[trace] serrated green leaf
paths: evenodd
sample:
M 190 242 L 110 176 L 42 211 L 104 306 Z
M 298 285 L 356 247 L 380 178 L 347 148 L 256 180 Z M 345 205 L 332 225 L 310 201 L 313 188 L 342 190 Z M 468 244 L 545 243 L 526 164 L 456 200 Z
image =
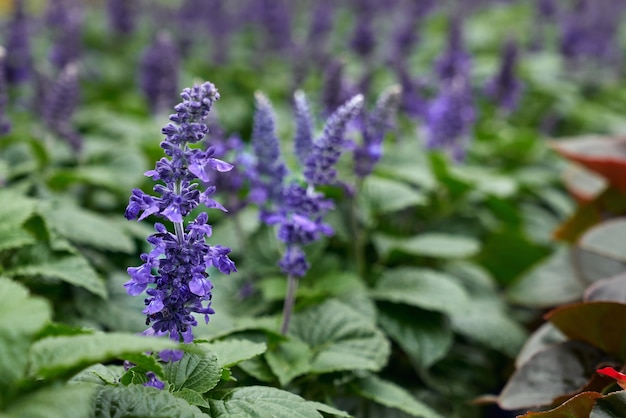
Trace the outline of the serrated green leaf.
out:
M 95 418 L 125 417 L 148 418 L 194 418 L 207 417 L 198 408 L 166 391 L 140 385 L 132 385 L 128 386 L 103 386 L 97 393 L 95 405 Z
M 90 385 L 72 384 L 42 389 L 20 399 L 11 404 L 3 417 L 10 418 L 84 418 L 92 415 L 93 409 L 93 402 L 95 387 Z
M 416 399 L 409 393 L 402 388 L 391 382 L 379 378 L 375 376 L 367 376 L 369 377 L 359 379 L 351 385 L 359 395 L 386 406 L 398 409 L 415 417 L 428 418 L 443 418 L 431 408 Z
M 296 338 L 291 337 L 290 339 L 271 345 L 265 356 L 266 360 L 272 371 L 277 376 L 281 386 L 285 386 L 294 378 L 309 372 L 311 365 L 311 352 L 307 344 Z
M 28 350 L 34 335 L 44 327 L 51 317 L 51 310 L 46 300 L 29 296 L 27 290 L 22 286 L 6 278 L 0 278 L 0 387 L 0 397 L 15 382 L 24 377 L 28 361 Z
M 203 345 L 207 347 L 217 355 L 219 363 L 222 368 L 231 367 L 239 363 L 264 353 L 267 349 L 267 345 L 264 343 L 260 343 L 237 338 L 230 338 L 225 340 L 215 341 Z
M 379 252 L 386 255 L 395 250 L 403 252 L 412 255 L 427 257 L 450 259 L 465 258 L 476 255 L 480 249 L 480 243 L 475 239 L 463 236 L 457 236 L 449 234 L 437 233 L 424 233 L 411 238 L 402 238 L 390 237 L 378 234 L 374 238 L 374 242 Z
M 103 298 L 107 297 L 106 288 L 104 282 L 100 279 L 95 271 L 84 257 L 76 255 L 62 258 L 54 261 L 50 261 L 42 264 L 22 266 L 4 273 L 10 276 L 36 276 L 54 278 L 85 289 L 94 294 Z
M 48 224 L 63 237 L 75 243 L 86 245 L 103 250 L 127 253 L 132 253 L 135 249 L 134 243 L 129 236 L 126 230 L 118 224 L 100 215 L 71 205 L 64 204 L 62 205 L 54 205 L 43 213 Z
M 499 351 L 513 358 L 517 355 L 527 337 L 527 333 L 523 327 L 506 313 L 505 309 L 497 300 L 484 297 L 473 296 L 471 304 L 464 305 L 462 309 L 454 311 L 451 315 L 451 320 L 454 331 L 486 346 Z
M 164 368 L 166 379 L 176 390 L 187 388 L 202 394 L 210 390 L 216 386 L 220 379 L 221 373 L 221 368 L 218 361 L 217 355 L 201 343 L 195 346 L 198 352 L 187 352 L 182 359 L 176 362 L 167 363 Z
M 406 184 L 401 182 L 372 175 L 367 177 L 364 182 L 361 190 L 362 198 L 370 208 L 372 212 L 382 214 L 401 210 L 412 206 L 421 205 L 426 202 L 426 196 L 418 190 Z
M 408 306 L 386 303 L 379 307 L 379 322 L 382 329 L 406 352 L 416 367 L 427 368 L 445 356 L 453 342 L 453 334 L 447 319 L 440 313 L 422 310 Z
M 11 249 L 15 249 L 23 247 L 34 243 L 35 241 L 34 237 L 26 231 L 19 227 L 9 227 L 5 225 L 0 225 L 0 251 Z
M 162 338 L 155 338 L 115 333 L 54 337 L 46 338 L 38 341 L 32 346 L 29 353 L 30 371 L 32 375 L 49 378 L 75 371 L 94 363 L 103 362 L 119 358 L 124 358 L 127 354 L 178 348 L 177 344 L 170 340 Z
M 276 378 L 272 371 L 265 360 L 260 357 L 255 357 L 248 360 L 242 362 L 238 364 L 238 367 L 242 369 L 244 372 L 260 381 L 265 382 L 274 382 Z
M 206 399 L 203 398 L 202 394 L 190 389 L 186 388 L 182 388 L 182 389 L 178 391 L 172 392 L 173 395 L 178 398 L 183 399 L 192 405 L 199 406 L 205 408 L 209 408 L 210 406 Z
M 295 336 L 309 345 L 313 355 L 311 362 L 311 373 L 324 373 L 345 370 L 379 370 L 385 365 L 390 352 L 389 342 L 374 324 L 352 309 L 334 300 L 330 300 L 322 304 L 298 313 L 294 316 L 290 329 L 290 334 Z
M 9 190 L 0 190 L 0 229 L 9 229 L 21 226 L 26 220 L 32 216 L 35 211 L 37 204 L 36 200 L 26 197 L 19 193 Z
M 402 267 L 385 271 L 375 287 L 371 292 L 372 297 L 379 300 L 406 304 L 424 309 L 450 313 L 458 311 L 471 302 L 467 293 L 455 278 L 443 273 L 431 270 L 408 267 Z
M 80 382 L 101 385 L 107 384 L 110 385 L 114 385 L 119 384 L 120 379 L 125 371 L 123 366 L 111 365 L 106 366 L 101 364 L 95 364 L 78 373 L 70 379 L 70 382 Z
M 271 387 L 252 386 L 248 387 L 211 392 L 208 401 L 210 405 L 209 413 L 212 418 L 230 418 L 234 417 L 241 418 L 323 418 L 315 407 L 297 395 Z

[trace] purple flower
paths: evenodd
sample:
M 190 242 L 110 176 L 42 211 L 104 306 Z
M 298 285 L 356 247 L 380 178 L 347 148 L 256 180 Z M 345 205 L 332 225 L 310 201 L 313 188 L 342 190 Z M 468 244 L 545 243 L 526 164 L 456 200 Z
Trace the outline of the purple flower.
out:
M 426 101 L 422 93 L 423 87 L 421 83 L 410 75 L 405 64 L 396 65 L 396 71 L 402 91 L 400 109 L 410 117 L 418 117 L 424 114 L 426 106 Z
M 326 122 L 322 135 L 314 141 L 312 149 L 307 158 L 304 168 L 304 176 L 309 185 L 314 186 L 332 184 L 336 181 L 336 172 L 334 165 L 338 162 L 344 147 L 344 136 L 348 122 L 360 112 L 363 102 L 363 95 L 356 95 L 333 113 Z
M 11 129 L 11 123 L 6 118 L 6 114 L 8 102 L 7 88 L 5 76 L 5 52 L 4 48 L 0 47 L 0 136 L 3 136 L 9 133 Z
M 126 35 L 132 33 L 135 27 L 139 1 L 137 0 L 106 0 L 109 24 L 114 33 L 120 35 Z
M 364 120 L 362 128 L 362 134 L 363 142 L 356 147 L 353 153 L 355 173 L 361 178 L 369 175 L 372 171 L 374 166 L 380 159 L 382 155 L 382 144 L 385 134 L 392 126 L 399 106 L 401 95 L 401 90 L 400 86 L 395 85 L 388 88 L 382 92 L 378 99 L 375 107 L 372 112 L 364 116 Z
M 467 81 L 459 78 L 453 82 L 443 86 L 438 96 L 429 104 L 426 116 L 426 146 L 431 149 L 443 149 L 450 152 L 454 160 L 459 161 L 463 160 L 465 156 L 465 142 L 468 138 L 470 131 L 475 119 L 475 113 Z
M 258 91 L 255 95 L 256 105 L 252 135 L 252 144 L 256 158 L 256 169 L 255 171 L 258 176 L 255 187 L 261 198 L 259 203 L 269 202 L 278 203 L 280 202 L 282 195 L 283 180 L 287 173 L 287 169 L 281 157 L 278 139 L 275 132 L 275 118 L 273 108 L 268 98 Z
M 376 46 L 376 40 L 373 28 L 373 17 L 368 13 L 359 13 L 357 16 L 353 34 L 350 41 L 351 48 L 361 57 L 366 59 L 372 55 Z
M 152 43 L 145 48 L 140 61 L 139 68 L 140 87 L 148 103 L 152 113 L 158 113 L 172 107 L 176 99 L 178 90 L 179 62 L 177 47 L 170 35 L 165 32 L 159 32 Z
M 212 83 L 207 82 L 184 90 L 181 94 L 183 101 L 174 107 L 177 113 L 170 115 L 171 122 L 161 130 L 167 136 L 161 145 L 168 158 L 163 158 L 156 163 L 155 169 L 146 172 L 146 176 L 160 182 L 153 189 L 160 196 L 151 196 L 137 189 L 133 190 L 126 212 L 127 219 L 143 218 L 152 215 L 172 221 L 174 233 L 170 232 L 163 224 L 155 223 L 155 233 L 147 239 L 154 249 L 141 255 L 142 266 L 128 268 L 130 279 L 125 285 L 129 294 L 134 295 L 146 290 L 147 295 L 144 312 L 147 316 L 146 323 L 152 326 L 143 333 L 147 335 L 168 335 L 173 340 L 188 343 L 193 340 L 192 327 L 198 325 L 193 313 L 203 314 L 207 323 L 214 310 L 210 307 L 213 285 L 207 272 L 208 267 L 214 266 L 223 273 L 228 274 L 237 270 L 228 256 L 230 249 L 219 245 L 212 246 L 205 241 L 212 231 L 206 212 L 201 212 L 185 226 L 184 221 L 191 211 L 202 203 L 208 207 L 224 208 L 210 197 L 215 193 L 215 186 L 210 186 L 204 191 L 198 190 L 198 180 L 209 180 L 208 171 L 228 171 L 233 166 L 213 157 L 214 151 L 211 147 L 205 151 L 188 146 L 202 140 L 208 131 L 206 120 L 213 103 L 219 99 L 219 94 Z M 173 358 L 170 354 L 164 353 L 165 358 Z
M 69 63 L 78 61 L 82 50 L 82 36 L 83 12 L 78 4 L 73 0 L 53 0 L 49 2 L 46 14 L 46 22 L 48 27 L 52 33 L 53 43 L 49 52 L 49 58 L 54 67 L 60 70 L 64 68 Z
M 295 92 L 294 97 L 296 129 L 294 142 L 295 144 L 295 152 L 298 159 L 301 164 L 305 164 L 309 154 L 311 152 L 313 140 L 313 122 L 306 96 L 302 91 L 299 90 Z
M 460 76 L 464 76 L 469 74 L 471 60 L 469 55 L 465 50 L 463 44 L 462 22 L 459 16 L 455 16 L 449 23 L 447 46 L 445 51 L 439 57 L 436 62 L 436 71 L 440 80 L 446 82 L 450 81 Z
M 254 0 L 254 10 L 258 17 L 259 22 L 264 29 L 267 38 L 268 46 L 271 50 L 284 50 L 292 46 L 291 22 L 291 18 L 288 1 L 283 0 Z
M 67 141 L 75 152 L 80 152 L 83 143 L 82 138 L 75 130 L 72 125 L 71 119 L 79 100 L 79 73 L 77 65 L 73 62 L 65 66 L 45 95 L 42 107 L 42 115 L 45 125 L 54 133 Z
M 328 116 L 342 105 L 351 95 L 349 88 L 344 80 L 344 67 L 345 63 L 339 59 L 333 59 L 326 63 L 324 70 L 324 80 L 321 95 L 325 115 Z
M 146 373 L 146 378 L 149 380 L 143 385 L 146 386 L 153 387 L 159 390 L 163 390 L 165 386 L 165 383 L 157 378 L 155 373 L 151 371 L 147 372 Z
M 519 52 L 517 44 L 514 40 L 510 39 L 503 45 L 501 55 L 501 65 L 499 71 L 493 79 L 489 81 L 486 87 L 486 93 L 497 105 L 506 110 L 511 111 L 515 109 L 517 105 L 521 91 L 522 86 L 515 73 Z
M 23 0 L 16 0 L 14 3 L 14 12 L 12 18 L 9 23 L 8 32 L 5 46 L 6 50 L 5 73 L 6 79 L 9 84 L 14 85 L 23 83 L 31 79 L 33 70 L 33 62 L 30 44 L 29 21 Z

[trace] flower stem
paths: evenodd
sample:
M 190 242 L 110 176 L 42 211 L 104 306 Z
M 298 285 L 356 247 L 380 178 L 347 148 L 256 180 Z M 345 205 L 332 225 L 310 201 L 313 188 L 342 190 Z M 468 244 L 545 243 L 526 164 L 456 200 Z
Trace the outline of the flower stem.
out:
M 295 299 L 298 283 L 298 279 L 292 275 L 288 275 L 288 281 L 287 294 L 284 302 L 282 323 L 281 328 L 281 334 L 286 335 L 295 303 Z

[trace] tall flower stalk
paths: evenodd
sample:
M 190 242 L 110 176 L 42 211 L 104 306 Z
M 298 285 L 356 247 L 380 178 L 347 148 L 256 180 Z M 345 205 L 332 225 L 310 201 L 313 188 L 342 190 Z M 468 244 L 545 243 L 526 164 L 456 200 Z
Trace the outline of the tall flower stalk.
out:
M 198 324 L 192 313 L 203 314 L 206 322 L 214 311 L 211 307 L 213 285 L 206 270 L 213 266 L 226 275 L 237 270 L 228 256 L 229 248 L 218 245 L 210 245 L 205 241 L 212 231 L 206 212 L 202 212 L 185 224 L 185 218 L 201 204 L 209 208 L 225 209 L 211 197 L 215 192 L 215 186 L 209 186 L 203 191 L 198 190 L 198 180 L 208 184 L 210 171 L 231 171 L 232 165 L 213 157 L 214 151 L 211 147 L 205 150 L 190 147 L 201 141 L 208 132 L 206 119 L 213 104 L 220 96 L 213 83 L 207 82 L 183 90 L 181 94 L 182 102 L 175 106 L 175 114 L 170 115 L 170 122 L 161 131 L 166 137 L 161 146 L 167 156 L 158 161 L 154 170 L 150 170 L 144 174 L 159 183 L 153 187 L 158 196 L 149 195 L 138 189 L 133 190 L 125 215 L 127 219 L 144 219 L 150 215 L 169 221 L 172 225 L 173 233 L 162 223 L 155 223 L 156 233 L 147 238 L 153 249 L 148 253 L 141 254 L 143 265 L 127 268 L 131 279 L 125 284 L 128 294 L 135 296 L 147 291 L 144 312 L 147 316 L 146 324 L 151 326 L 143 333 L 147 335 L 168 335 L 173 341 L 189 343 L 193 340 L 192 327 Z

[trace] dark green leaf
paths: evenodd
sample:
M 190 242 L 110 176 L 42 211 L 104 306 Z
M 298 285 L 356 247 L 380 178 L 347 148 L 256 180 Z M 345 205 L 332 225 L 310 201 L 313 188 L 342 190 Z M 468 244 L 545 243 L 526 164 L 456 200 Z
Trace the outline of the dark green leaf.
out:
M 307 344 L 296 338 L 291 337 L 287 340 L 272 344 L 265 355 L 265 359 L 272 370 L 273 374 L 277 376 L 281 385 L 285 386 L 295 377 L 305 374 L 310 370 L 312 353 Z
M 182 388 L 181 390 L 171 393 L 178 398 L 183 399 L 192 405 L 199 406 L 205 408 L 209 408 L 210 406 L 206 399 L 205 400 L 201 394 L 191 389 L 186 388 Z
M 167 381 L 172 384 L 175 390 L 179 390 L 185 388 L 190 389 L 202 394 L 210 390 L 216 386 L 220 379 L 221 373 L 221 368 L 219 364 L 217 355 L 202 344 L 196 344 L 197 352 L 187 352 L 180 361 L 167 363 L 164 368 Z
M 588 418 L 620 418 L 626 416 L 626 391 L 620 391 L 597 399 L 596 404 L 593 408 Z
M 125 417 L 142 418 L 194 418 L 207 417 L 196 407 L 183 400 L 176 397 L 169 392 L 150 387 L 139 385 L 131 385 L 129 386 L 104 386 L 97 392 L 95 407 L 95 417 L 100 418 Z

